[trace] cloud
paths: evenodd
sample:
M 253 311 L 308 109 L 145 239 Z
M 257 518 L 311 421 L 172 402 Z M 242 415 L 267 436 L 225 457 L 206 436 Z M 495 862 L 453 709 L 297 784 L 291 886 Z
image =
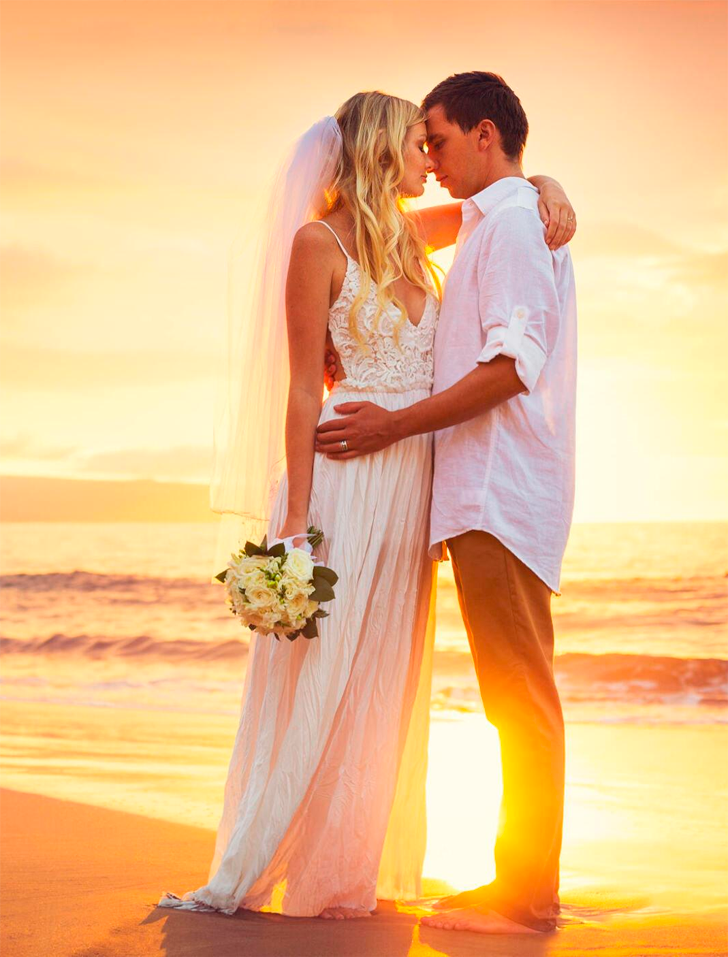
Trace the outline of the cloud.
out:
M 212 451 L 211 447 L 195 446 L 179 446 L 174 448 L 158 449 L 121 449 L 85 455 L 78 464 L 77 470 L 98 476 L 121 477 L 132 477 L 142 479 L 200 481 L 208 481 L 210 476 Z
M 39 464 L 38 472 L 47 472 L 48 463 L 53 463 L 60 474 L 91 475 L 97 478 L 125 478 L 182 481 L 209 481 L 212 461 L 212 446 L 193 445 L 165 448 L 146 448 L 116 449 L 90 453 L 76 446 L 54 446 L 41 443 L 25 432 L 0 438 L 0 457 L 6 470 L 17 474 L 20 466 L 26 469 L 34 463 Z
M 628 270 L 627 275 L 637 272 L 684 284 L 722 286 L 728 279 L 728 250 L 711 251 L 697 250 L 677 243 L 672 239 L 632 223 L 603 223 L 590 225 L 578 231 L 574 241 L 574 255 L 577 261 L 593 259 L 610 262 Z
M 672 264 L 673 278 L 680 282 L 692 284 L 725 285 L 728 281 L 728 250 L 716 253 L 708 253 L 684 257 Z
M 45 348 L 34 348 L 9 344 L 3 347 L 2 356 L 3 377 L 6 390 L 44 392 L 84 392 L 100 388 L 132 388 L 141 386 L 160 387 L 166 384 L 213 379 L 216 372 L 216 360 L 214 355 L 177 351 L 138 350 L 127 352 L 77 352 Z
M 93 169 L 86 167 L 82 169 L 62 169 L 55 166 L 46 166 L 18 157 L 7 157 L 0 162 L 0 176 L 6 196 L 26 192 L 33 194 L 65 193 L 79 190 L 90 191 L 101 188 L 105 189 L 112 185 L 124 184 L 122 179 L 112 177 L 106 170 L 103 176 L 99 175 Z
M 76 450 L 74 446 L 54 446 L 41 444 L 26 433 L 19 433 L 14 436 L 0 438 L 0 457 L 4 460 L 13 459 L 51 461 L 59 461 L 72 457 Z
M 71 294 L 79 280 L 85 280 L 99 269 L 93 264 L 67 261 L 38 246 L 30 246 L 13 243 L 0 246 L 0 275 L 2 282 L 2 303 L 5 321 L 12 320 L 13 313 L 28 307 L 53 300 L 54 304 L 62 304 Z
M 602 221 L 579 225 L 573 242 L 575 252 L 580 257 L 638 258 L 655 257 L 663 258 L 683 254 L 685 249 L 672 239 L 634 223 Z

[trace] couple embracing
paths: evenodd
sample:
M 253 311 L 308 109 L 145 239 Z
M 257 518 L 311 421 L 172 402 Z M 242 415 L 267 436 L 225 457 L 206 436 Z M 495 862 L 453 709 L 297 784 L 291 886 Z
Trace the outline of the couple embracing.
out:
M 209 883 L 180 897 L 167 892 L 160 906 L 225 912 L 268 907 L 277 891 L 283 915 L 345 919 L 371 916 L 378 899 L 419 900 L 426 839 L 425 797 L 437 562 L 450 558 L 487 719 L 499 730 L 504 790 L 495 852 L 496 878 L 489 884 L 431 902 L 427 925 L 495 933 L 548 933 L 557 927 L 564 779 L 564 727 L 553 671 L 552 593 L 557 593 L 573 507 L 576 305 L 568 242 L 575 230 L 574 214 L 559 185 L 547 177 L 524 178 L 521 162 L 529 125 L 517 94 L 496 74 L 472 71 L 446 78 L 417 105 L 379 92 L 358 93 L 299 139 L 277 183 L 259 295 L 252 313 L 240 402 L 213 492 L 213 507 L 265 525 L 269 539 L 300 544 L 312 525 L 324 531 L 315 556 L 339 574 L 335 598 L 315 640 L 276 641 L 252 631 L 241 718 L 231 758 Z M 459 202 L 408 212 L 406 199 L 422 194 L 429 173 Z M 454 244 L 456 254 L 442 291 L 428 252 Z M 271 494 L 269 483 L 281 450 L 287 463 Z M 287 354 L 290 379 L 269 365 Z M 251 452 L 247 469 L 235 452 L 236 442 Z M 330 388 L 322 404 L 324 375 Z

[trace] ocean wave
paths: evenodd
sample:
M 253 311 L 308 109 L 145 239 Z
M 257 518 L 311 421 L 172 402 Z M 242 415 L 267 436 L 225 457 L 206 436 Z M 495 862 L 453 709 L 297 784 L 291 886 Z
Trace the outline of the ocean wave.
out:
M 717 658 L 688 658 L 610 653 L 595 655 L 584 653 L 571 653 L 556 656 L 555 664 L 561 687 L 566 690 L 589 686 L 592 690 L 626 688 L 645 692 L 654 691 L 662 695 L 707 690 L 728 692 L 728 660 Z
M 720 574 L 689 577 L 630 578 L 620 579 L 582 579 L 563 582 L 561 597 L 553 601 L 552 610 L 561 633 L 581 632 L 596 633 L 682 627 L 696 632 L 723 627 L 728 621 L 728 603 L 725 577 Z M 206 615 L 212 610 L 224 608 L 223 593 L 218 584 L 205 579 L 124 574 L 108 574 L 77 569 L 69 572 L 0 574 L 0 589 L 7 609 L 17 608 L 26 613 L 31 606 L 44 610 L 63 605 L 69 597 L 77 608 L 84 595 L 95 608 L 101 604 L 118 608 L 161 604 L 170 608 L 183 607 L 188 611 L 195 609 Z M 456 610 L 454 583 L 443 576 L 439 585 L 443 603 L 439 608 L 445 618 Z
M 715 658 L 683 658 L 645 655 L 569 653 L 555 656 L 554 668 L 560 695 L 565 704 L 593 706 L 608 702 L 630 705 L 671 705 L 677 707 L 702 707 L 723 709 L 728 707 L 728 660 Z M 466 711 L 478 710 L 482 707 L 479 689 L 472 685 L 454 685 L 439 689 L 433 703 L 436 707 Z
M 602 577 L 565 578 L 562 584 L 563 595 L 576 598 L 606 597 L 617 601 L 622 595 L 630 599 L 647 598 L 655 593 L 669 592 L 678 596 L 703 591 L 726 600 L 726 582 L 728 570 L 719 574 L 654 576 Z M 0 574 L 0 588 L 15 588 L 25 590 L 71 589 L 85 591 L 154 586 L 173 589 L 194 587 L 206 589 L 214 583 L 200 577 L 179 577 L 159 575 L 141 575 L 97 572 L 80 569 L 60 572 Z M 441 578 L 440 587 L 454 588 L 454 583 Z
M 124 659 L 143 658 L 182 662 L 201 661 L 221 661 L 236 660 L 247 654 L 248 643 L 241 640 L 230 640 L 219 642 L 209 642 L 182 639 L 165 641 L 144 635 L 113 639 L 86 634 L 68 635 L 58 633 L 49 637 L 25 640 L 0 636 L 0 654 L 53 655 L 76 654 L 89 659 Z
M 621 701 L 627 703 L 671 703 L 683 705 L 728 707 L 728 660 L 720 658 L 687 658 L 614 653 L 601 654 L 567 653 L 556 656 L 554 666 L 560 693 L 564 700 L 592 704 L 602 701 Z M 248 652 L 248 642 L 242 639 L 208 642 L 190 639 L 161 640 L 145 635 L 111 639 L 89 634 L 69 635 L 58 633 L 48 637 L 26 640 L 0 636 L 0 652 L 5 655 L 42 656 L 78 656 L 87 660 L 150 660 L 167 663 L 171 666 L 203 662 L 224 665 L 244 659 Z M 435 649 L 435 673 L 438 679 L 449 676 L 453 686 L 439 689 L 435 697 L 443 707 L 467 710 L 481 708 L 480 693 L 475 683 L 469 652 Z
M 15 590 L 34 593 L 47 591 L 106 592 L 121 591 L 125 592 L 154 589 L 173 592 L 186 591 L 190 589 L 210 592 L 219 598 L 218 587 L 215 583 L 205 580 L 185 577 L 172 577 L 123 574 L 109 574 L 80 570 L 67 572 L 33 573 L 21 573 L 0 575 L 0 589 Z

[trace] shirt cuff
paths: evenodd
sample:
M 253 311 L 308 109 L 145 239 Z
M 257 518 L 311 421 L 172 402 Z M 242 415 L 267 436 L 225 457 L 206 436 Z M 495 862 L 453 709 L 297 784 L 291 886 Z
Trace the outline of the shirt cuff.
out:
M 488 331 L 486 344 L 477 358 L 477 363 L 484 363 L 490 361 L 497 355 L 501 354 L 515 359 L 517 375 L 525 387 L 526 394 L 530 394 L 536 383 L 547 358 L 546 353 L 536 341 L 525 334 L 529 311 L 523 307 L 516 307 L 512 312 L 508 325 L 499 325 L 491 327 Z

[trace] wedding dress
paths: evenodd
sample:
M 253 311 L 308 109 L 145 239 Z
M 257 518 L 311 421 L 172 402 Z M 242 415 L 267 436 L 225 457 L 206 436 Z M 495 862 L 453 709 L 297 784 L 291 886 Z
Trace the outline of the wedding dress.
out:
M 432 468 L 432 436 L 415 435 L 374 454 L 341 461 L 315 454 L 308 522 L 322 529 L 325 538 L 315 555 L 339 574 L 335 599 L 326 605 L 329 617 L 319 620 L 319 637 L 290 642 L 252 633 L 241 716 L 225 787 L 224 802 L 208 884 L 182 897 L 164 896 L 159 906 L 233 913 L 240 907 L 309 917 L 335 906 L 374 910 L 379 899 L 413 899 L 421 896 L 420 881 L 426 841 L 425 789 L 434 630 L 435 565 L 427 554 Z M 359 287 L 360 269 L 334 234 L 348 261 L 341 293 L 329 311 L 329 329 L 347 379 L 337 382 L 321 407 L 320 423 L 335 417 L 334 404 L 367 400 L 394 411 L 427 397 L 432 387 L 433 343 L 439 307 L 435 294 L 428 294 L 420 323 L 403 322 L 398 345 L 391 334 L 398 311 L 393 305 L 372 325 L 376 309 L 374 284 L 358 315 L 359 326 L 370 334 L 371 354 L 362 351 L 348 329 L 348 312 Z M 268 529 L 272 539 L 286 513 L 287 479 L 282 475 Z

